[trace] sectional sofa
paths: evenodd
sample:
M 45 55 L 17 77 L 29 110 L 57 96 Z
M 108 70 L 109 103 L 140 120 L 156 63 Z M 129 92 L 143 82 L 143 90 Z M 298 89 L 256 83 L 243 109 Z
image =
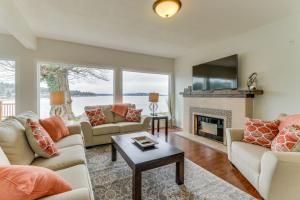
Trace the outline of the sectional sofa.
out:
M 27 118 L 38 119 L 38 116 L 32 112 L 26 112 L 15 117 L 11 117 L 0 123 L 0 165 L 30 165 L 44 167 L 53 170 L 66 181 L 72 185 L 72 191 L 67 192 L 43 198 L 43 200 L 93 200 L 94 198 L 92 187 L 86 163 L 85 151 L 83 139 L 80 126 L 78 125 L 67 126 L 70 132 L 70 135 L 62 139 L 56 143 L 59 150 L 59 155 L 48 159 L 39 157 L 32 151 L 27 141 L 24 124 Z
M 108 123 L 93 127 L 90 123 L 88 118 L 81 122 L 81 127 L 84 135 L 86 148 L 91 146 L 111 143 L 111 136 L 115 135 L 135 132 L 144 131 L 148 130 L 151 119 L 149 116 L 143 116 L 140 122 L 126 122 L 124 117 L 122 117 L 112 112 L 112 105 L 97 105 L 95 106 L 87 106 L 83 109 L 88 110 L 98 108 L 100 107 L 107 119 L 107 122 Z M 135 104 L 130 104 L 129 107 L 132 108 L 136 108 Z

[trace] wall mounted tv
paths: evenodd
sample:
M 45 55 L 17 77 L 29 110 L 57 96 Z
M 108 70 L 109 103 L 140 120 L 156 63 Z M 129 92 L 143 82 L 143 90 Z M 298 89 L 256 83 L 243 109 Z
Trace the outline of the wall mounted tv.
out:
M 238 89 L 238 55 L 233 55 L 228 57 L 223 58 L 213 61 L 193 66 L 193 91 L 207 90 L 211 90 L 234 89 Z

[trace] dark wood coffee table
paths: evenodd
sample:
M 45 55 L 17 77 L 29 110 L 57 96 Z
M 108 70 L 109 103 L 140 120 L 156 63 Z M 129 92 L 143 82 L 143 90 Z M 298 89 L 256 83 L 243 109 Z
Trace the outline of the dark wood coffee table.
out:
M 117 157 L 117 151 L 118 151 L 133 171 L 132 184 L 132 196 L 134 200 L 141 200 L 141 172 L 152 169 L 173 163 L 176 163 L 176 178 L 175 180 L 177 184 L 184 184 L 184 152 L 178 149 L 163 141 L 159 141 L 155 148 L 143 150 L 134 144 L 132 138 L 145 135 L 155 140 L 155 137 L 146 132 L 138 132 L 140 133 L 127 134 L 115 136 L 112 136 L 112 161 L 116 161 Z

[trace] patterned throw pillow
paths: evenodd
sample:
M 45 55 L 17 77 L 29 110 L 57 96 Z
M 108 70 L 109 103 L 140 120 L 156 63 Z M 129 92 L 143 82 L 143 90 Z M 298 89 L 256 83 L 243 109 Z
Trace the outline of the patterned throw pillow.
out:
M 92 126 L 96 126 L 104 124 L 107 122 L 106 116 L 104 114 L 101 108 L 97 108 L 88 110 L 85 111 Z
M 300 150 L 300 126 L 294 125 L 286 127 L 275 137 L 276 138 L 272 141 L 271 150 L 275 152 L 299 152 Z
M 258 145 L 263 146 L 269 148 L 271 147 L 272 140 L 275 138 L 279 131 L 278 130 L 279 122 L 278 120 L 272 121 L 264 121 L 257 119 L 250 119 L 248 118 L 246 122 L 244 132 L 244 136 L 243 140 L 244 142 Z
M 141 115 L 142 109 L 136 109 L 128 108 L 128 109 L 125 119 L 128 122 L 140 122 L 141 120 Z
M 29 143 L 34 152 L 40 156 L 45 158 L 49 158 L 58 154 L 58 150 L 55 143 L 53 141 L 49 135 L 46 131 L 39 123 L 39 122 L 32 121 L 31 119 L 27 119 L 26 126 L 26 135 Z

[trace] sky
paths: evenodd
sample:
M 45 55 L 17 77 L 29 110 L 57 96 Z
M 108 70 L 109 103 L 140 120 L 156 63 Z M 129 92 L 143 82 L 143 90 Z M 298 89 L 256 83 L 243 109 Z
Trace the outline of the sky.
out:
M 133 72 L 123 71 L 123 93 L 142 93 L 157 92 L 166 96 L 168 93 L 169 76 L 167 75 L 156 74 L 146 73 Z M 97 93 L 113 94 L 113 80 L 114 74 L 113 70 L 104 70 L 108 81 L 91 79 L 91 80 L 82 78 L 77 80 L 72 80 L 70 83 L 70 89 L 73 90 L 85 91 Z M 46 84 L 41 84 L 41 87 L 46 87 Z

